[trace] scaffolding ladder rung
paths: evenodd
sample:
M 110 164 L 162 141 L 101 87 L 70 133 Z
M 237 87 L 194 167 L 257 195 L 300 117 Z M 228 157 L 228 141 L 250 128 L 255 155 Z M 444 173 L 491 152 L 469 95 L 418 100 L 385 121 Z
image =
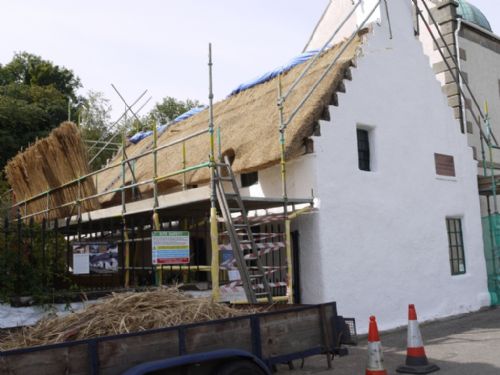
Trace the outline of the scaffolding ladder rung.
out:
M 261 296 L 271 296 L 271 294 L 267 292 L 258 292 L 254 294 L 258 297 Z
M 261 274 L 252 274 L 254 275 L 250 275 L 251 280 L 252 279 L 256 279 L 261 278 L 265 275 Z
M 216 177 L 217 180 L 224 181 L 228 181 L 232 182 L 233 181 L 231 177 L 221 176 L 220 177 Z

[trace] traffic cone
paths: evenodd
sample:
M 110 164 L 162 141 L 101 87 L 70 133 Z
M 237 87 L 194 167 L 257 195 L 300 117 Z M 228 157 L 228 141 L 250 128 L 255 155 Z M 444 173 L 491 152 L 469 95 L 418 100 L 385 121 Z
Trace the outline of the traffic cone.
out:
M 419 374 L 426 374 L 440 370 L 437 365 L 429 363 L 425 353 L 422 337 L 420 331 L 414 304 L 410 304 L 409 309 L 407 347 L 407 355 L 405 364 L 398 367 L 396 371 L 400 373 Z
M 368 343 L 368 358 L 365 375 L 387 375 L 387 372 L 384 367 L 383 362 L 384 362 L 382 349 L 377 326 L 376 319 L 373 315 L 372 317 L 371 315 L 369 324 Z

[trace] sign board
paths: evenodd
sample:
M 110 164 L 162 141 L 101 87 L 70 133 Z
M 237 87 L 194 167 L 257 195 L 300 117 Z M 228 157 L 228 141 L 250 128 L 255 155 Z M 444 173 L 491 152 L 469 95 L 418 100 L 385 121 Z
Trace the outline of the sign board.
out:
M 245 302 L 248 300 L 247 299 L 244 288 L 241 286 L 230 287 L 228 286 L 221 286 L 220 291 L 220 302 L 228 302 L 230 303 Z
M 190 250 L 189 231 L 152 231 L 152 263 L 155 265 L 166 265 L 189 264 L 190 260 Z
M 110 273 L 114 273 L 118 271 L 118 247 L 116 243 L 98 242 L 76 242 L 72 244 L 73 250 L 73 274 Z

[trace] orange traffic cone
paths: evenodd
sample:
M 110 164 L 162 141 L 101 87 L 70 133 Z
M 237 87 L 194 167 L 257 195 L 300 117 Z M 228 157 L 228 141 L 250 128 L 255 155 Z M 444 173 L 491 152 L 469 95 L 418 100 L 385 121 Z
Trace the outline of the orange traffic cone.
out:
M 396 371 L 400 373 L 419 374 L 426 374 L 440 370 L 437 365 L 429 363 L 427 359 L 420 331 L 414 304 L 409 304 L 409 313 L 407 345 L 407 355 L 405 364 L 398 367 Z
M 369 324 L 368 343 L 368 358 L 365 375 L 387 375 L 387 372 L 384 367 L 383 362 L 384 362 L 381 344 L 379 336 L 378 329 L 375 316 L 371 316 Z

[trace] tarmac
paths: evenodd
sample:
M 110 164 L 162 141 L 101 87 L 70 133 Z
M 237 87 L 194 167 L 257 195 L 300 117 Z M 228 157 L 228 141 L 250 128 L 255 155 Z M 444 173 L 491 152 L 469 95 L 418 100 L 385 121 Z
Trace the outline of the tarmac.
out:
M 491 308 L 477 312 L 447 319 L 420 324 L 426 352 L 429 361 L 439 366 L 440 370 L 432 374 L 446 375 L 450 374 L 459 375 L 500 375 L 500 308 Z M 318 356 L 306 358 L 303 369 L 300 369 L 301 361 L 294 361 L 295 370 L 289 370 L 287 366 L 280 365 L 278 373 L 282 375 L 326 374 L 345 375 L 364 374 L 367 357 L 367 344 L 366 337 L 360 339 L 358 345 L 354 347 L 349 347 L 349 355 L 342 357 L 335 357 L 332 363 L 332 369 L 327 368 L 326 356 Z M 384 356 L 385 364 L 388 374 L 397 374 L 396 368 L 400 365 L 405 363 L 406 353 L 406 329 L 399 329 L 394 331 L 380 333 Z

